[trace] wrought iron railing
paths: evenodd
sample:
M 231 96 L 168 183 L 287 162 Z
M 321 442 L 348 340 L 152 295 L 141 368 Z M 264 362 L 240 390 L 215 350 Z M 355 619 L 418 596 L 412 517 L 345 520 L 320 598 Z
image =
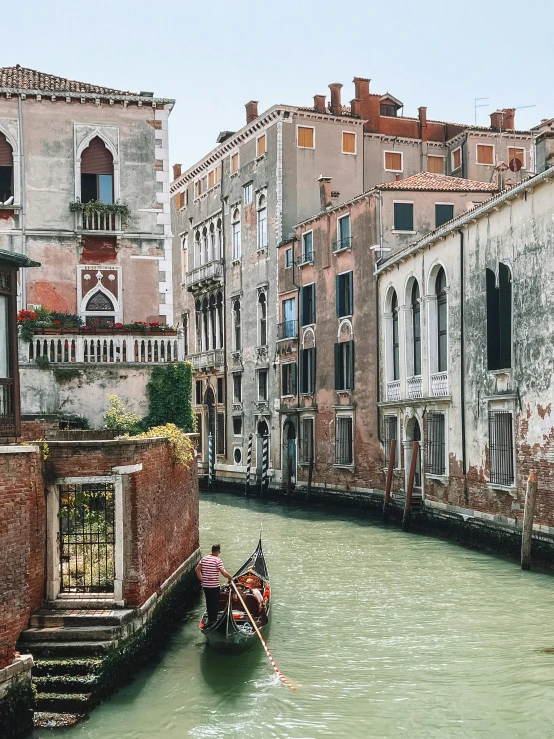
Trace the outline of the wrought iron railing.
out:
M 306 264 L 313 263 L 313 250 L 307 250 L 299 256 L 297 260 L 297 266 L 301 266 Z
M 298 334 L 298 321 L 294 320 L 289 320 L 278 324 L 277 329 L 277 340 L 296 338 Z
M 13 379 L 0 379 L 0 437 L 14 437 L 18 435 L 17 422 L 15 410 L 14 393 L 14 384 Z
M 352 247 L 352 236 L 339 239 L 333 243 L 333 252 L 337 252 L 348 249 Z

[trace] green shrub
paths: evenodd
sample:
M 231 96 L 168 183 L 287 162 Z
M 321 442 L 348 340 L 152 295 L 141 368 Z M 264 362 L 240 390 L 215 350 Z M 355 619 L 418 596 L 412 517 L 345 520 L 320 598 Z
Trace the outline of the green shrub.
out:
M 104 428 L 125 433 L 133 433 L 138 431 L 140 420 L 138 416 L 130 412 L 127 412 L 123 403 L 117 395 L 113 395 L 107 394 L 108 401 L 110 406 L 104 415 Z
M 194 418 L 192 410 L 192 365 L 187 362 L 154 367 L 151 378 L 147 386 L 147 390 L 149 398 L 149 412 L 143 422 L 144 428 L 174 424 L 186 432 L 194 432 Z

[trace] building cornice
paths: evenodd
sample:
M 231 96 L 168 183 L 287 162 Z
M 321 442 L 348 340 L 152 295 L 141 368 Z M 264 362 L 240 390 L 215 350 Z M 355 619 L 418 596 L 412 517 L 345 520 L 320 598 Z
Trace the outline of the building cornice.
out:
M 4 88 L 0 87 L 0 96 L 5 96 L 9 100 L 12 96 L 21 97 L 22 101 L 28 98 L 35 98 L 38 103 L 43 99 L 54 102 L 69 102 L 73 99 L 77 99 L 83 101 L 91 101 L 96 103 L 103 101 L 113 104 L 116 102 L 120 102 L 125 105 L 132 103 L 136 103 L 139 107 L 146 106 L 150 106 L 154 108 L 169 106 L 171 111 L 175 103 L 174 99 L 157 98 L 141 95 L 125 95 L 76 92 L 35 90 L 15 88 Z

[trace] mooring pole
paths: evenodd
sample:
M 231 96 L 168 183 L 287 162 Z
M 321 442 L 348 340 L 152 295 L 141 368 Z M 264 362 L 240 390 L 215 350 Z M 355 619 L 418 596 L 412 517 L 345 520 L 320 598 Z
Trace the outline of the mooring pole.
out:
M 393 438 L 390 443 L 390 448 L 386 483 L 384 503 L 383 508 L 383 519 L 386 524 L 389 518 L 390 499 L 391 495 L 392 480 L 395 458 L 396 460 L 396 448 L 397 440 Z
M 410 525 L 412 496 L 417 460 L 418 460 L 419 446 L 419 441 L 413 441 L 411 462 L 410 466 L 407 491 L 404 511 L 402 523 L 402 530 L 406 532 L 409 531 Z
M 310 459 L 308 473 L 308 479 L 306 496 L 306 500 L 307 500 L 311 493 L 312 480 L 313 474 L 313 468 L 314 464 L 313 455 Z
M 213 485 L 215 473 L 214 466 L 214 451 L 213 436 L 210 431 L 208 438 L 208 461 L 209 465 L 208 476 L 208 488 L 211 489 Z
M 527 486 L 524 510 L 523 529 L 522 535 L 521 556 L 521 568 L 528 571 L 530 567 L 532 540 L 534 512 L 537 489 L 537 476 L 534 470 L 529 473 L 527 482 Z
M 262 494 L 266 492 L 268 487 L 269 479 L 268 473 L 269 467 L 269 435 L 264 435 L 262 439 L 262 469 L 261 484 L 260 489 Z
M 247 459 L 247 464 L 245 484 L 245 495 L 249 494 L 250 477 L 251 473 L 252 455 L 253 435 L 254 434 L 250 433 L 248 438 Z

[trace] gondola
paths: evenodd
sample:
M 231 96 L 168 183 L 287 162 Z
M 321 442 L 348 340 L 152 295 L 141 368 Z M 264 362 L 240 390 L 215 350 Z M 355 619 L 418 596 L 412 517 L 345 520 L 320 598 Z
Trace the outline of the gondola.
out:
M 232 586 L 227 584 L 221 591 L 217 620 L 211 627 L 207 626 L 208 621 L 207 610 L 204 614 L 199 626 L 209 645 L 221 651 L 243 651 L 259 640 L 249 617 Z M 233 581 L 241 594 L 243 600 L 258 629 L 263 633 L 269 623 L 271 593 L 269 576 L 260 538 L 256 549 L 245 563 L 234 574 Z M 255 587 L 264 598 L 261 602 L 251 590 Z M 250 587 L 245 584 L 249 579 L 254 580 Z

